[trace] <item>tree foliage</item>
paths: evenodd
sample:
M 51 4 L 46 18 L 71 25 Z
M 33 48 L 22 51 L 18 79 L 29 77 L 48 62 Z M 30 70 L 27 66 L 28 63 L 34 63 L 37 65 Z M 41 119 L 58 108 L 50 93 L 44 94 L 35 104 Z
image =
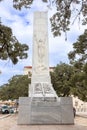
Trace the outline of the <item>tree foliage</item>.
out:
M 75 67 L 64 63 L 60 63 L 62 64 L 57 65 L 54 70 L 55 71 L 51 72 L 51 78 L 53 86 L 56 91 L 59 97 L 60 96 L 69 96 L 71 95 L 78 96 L 78 98 L 84 101 L 87 101 L 87 65 L 86 63 L 83 69 L 83 71 L 78 71 L 80 70 Z
M 87 102 L 87 28 L 84 32 L 84 34 L 80 35 L 78 39 L 77 38 L 77 42 L 73 43 L 73 51 L 70 51 L 68 55 L 70 60 L 70 63 L 75 67 L 76 71 L 77 72 L 73 75 L 72 84 L 74 87 L 74 95 L 79 95 L 77 96 L 83 100 L 86 100 Z
M 80 35 L 78 39 L 77 38 L 77 42 L 73 43 L 73 51 L 70 51 L 68 55 L 69 59 L 70 59 L 70 63 L 74 64 L 73 65 L 81 70 L 81 69 L 87 61 L 87 28 L 84 33 L 85 34 Z
M 71 78 L 73 74 L 73 67 L 67 64 L 63 63 L 62 63 L 58 65 L 57 65 L 54 70 L 54 72 L 51 72 L 51 78 L 53 86 L 56 91 L 59 97 L 60 96 L 67 96 L 71 95 Z
M 72 92 L 74 96 L 78 96 L 78 98 L 84 101 L 87 101 L 87 73 L 84 72 L 86 71 L 78 71 L 75 73 L 74 74 L 72 77 L 71 82 L 72 88 Z
M 5 100 L 13 99 L 11 100 L 15 99 L 18 99 L 19 97 L 28 96 L 28 88 L 30 81 L 31 83 L 30 78 L 29 80 L 27 75 L 17 75 L 15 76 L 14 76 L 10 79 L 8 84 L 2 85 L 0 88 L 0 99 Z
M 16 64 L 17 63 L 19 59 L 24 59 L 28 57 L 27 53 L 25 52 L 30 48 L 25 44 L 21 44 L 17 39 L 15 36 L 13 36 L 11 28 L 8 27 L 3 25 L 0 25 L 0 59 L 3 60 L 7 60 L 8 58 L 13 62 L 11 63 Z
M 55 68 L 53 72 L 51 72 L 51 79 L 53 86 L 55 90 L 59 97 L 60 96 L 69 96 L 71 95 L 78 96 L 78 98 L 84 101 L 87 101 L 87 63 L 84 65 L 83 70 L 84 71 L 78 71 L 80 70 L 70 65 L 63 63 L 60 64 L 58 64 Z M 15 76 L 14 76 L 10 79 L 8 84 L 3 84 L 5 85 L 0 86 L 0 99 L 4 100 L 13 99 L 17 99 L 22 96 L 22 97 L 24 96 L 28 96 L 28 87 L 31 81 L 32 80 L 27 78 L 29 77 L 26 75 L 17 75 Z
M 30 7 L 33 2 L 33 0 L 13 0 L 13 7 L 17 9 L 21 10 L 22 7 L 29 8 L 30 8 Z
M 80 21 L 81 20 L 83 21 L 81 21 L 83 25 L 84 24 L 87 24 L 87 1 L 85 0 L 55 0 L 56 10 L 57 10 L 55 14 L 51 17 L 50 22 L 51 20 L 52 31 L 54 36 L 62 35 L 61 34 L 61 32 L 65 32 L 66 34 L 66 31 L 70 30 L 70 26 L 69 28 L 70 23 L 73 24 L 78 17 L 79 23 Z M 83 19 L 81 19 L 81 17 L 82 15 L 83 17 Z
M 55 9 L 56 7 L 56 11 L 50 19 L 51 23 L 51 30 L 54 36 L 62 35 L 60 34 L 63 32 L 67 33 L 65 32 L 67 31 L 71 28 L 69 28 L 70 23 L 73 24 L 77 18 L 78 19 L 80 23 L 80 20 L 83 25 L 87 24 L 87 0 L 41 0 L 44 2 L 48 3 L 48 7 L 52 7 L 52 5 Z M 14 8 L 21 10 L 23 8 L 21 7 L 30 8 L 33 3 L 34 0 L 13 0 L 13 4 Z

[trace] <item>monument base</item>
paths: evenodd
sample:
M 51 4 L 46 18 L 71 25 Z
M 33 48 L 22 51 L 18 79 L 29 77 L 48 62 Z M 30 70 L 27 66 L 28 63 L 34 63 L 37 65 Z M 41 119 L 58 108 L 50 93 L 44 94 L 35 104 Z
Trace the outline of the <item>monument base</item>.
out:
M 74 124 L 74 118 L 73 111 L 72 98 L 70 97 L 58 97 L 58 100 L 52 101 L 48 100 L 50 101 L 44 100 L 46 101 L 42 100 L 31 100 L 31 98 L 29 97 L 20 97 L 19 100 L 19 109 L 18 120 L 18 124 L 23 124 L 21 125 L 30 124 L 43 124 L 41 125 L 48 124 Z

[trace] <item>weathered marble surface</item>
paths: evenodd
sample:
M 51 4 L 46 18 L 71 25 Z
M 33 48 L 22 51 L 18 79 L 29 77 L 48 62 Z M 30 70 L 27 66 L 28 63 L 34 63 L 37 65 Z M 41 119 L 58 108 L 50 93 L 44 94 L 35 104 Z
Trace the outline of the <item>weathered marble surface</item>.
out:
M 57 98 L 57 95 L 52 86 L 51 81 L 49 70 L 49 50 L 48 33 L 48 16 L 47 12 L 35 12 L 34 15 L 34 22 L 33 26 L 34 24 L 33 31 L 33 49 L 32 56 L 33 54 L 32 59 L 32 72 L 31 85 L 29 87 L 29 97 L 42 97 L 44 98 L 49 97 L 53 97 Z
M 41 100 L 34 101 L 30 101 L 32 100 L 28 97 L 21 97 L 19 101 L 20 106 L 19 107 L 19 113 L 18 120 L 18 124 L 74 124 L 74 118 L 72 106 L 72 98 L 68 97 L 68 98 L 63 97 L 59 97 L 57 101 L 56 100 L 54 101 L 39 101 Z
M 32 56 L 33 54 L 32 59 L 32 83 L 39 82 L 50 82 L 49 73 L 49 51 L 48 36 L 48 19 L 47 12 L 35 12 L 34 15 L 33 31 L 33 52 Z

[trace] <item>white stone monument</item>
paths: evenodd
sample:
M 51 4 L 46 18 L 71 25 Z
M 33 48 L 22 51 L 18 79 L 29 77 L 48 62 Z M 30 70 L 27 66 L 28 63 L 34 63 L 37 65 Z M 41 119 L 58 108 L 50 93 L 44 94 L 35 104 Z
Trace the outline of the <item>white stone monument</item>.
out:
M 29 87 L 29 97 L 20 97 L 19 100 L 19 111 L 18 120 L 18 124 L 74 124 L 74 119 L 72 102 L 72 98 L 70 97 L 58 97 L 55 91 L 52 86 L 49 71 L 49 51 L 48 32 L 48 19 L 47 12 L 35 12 L 34 14 L 34 18 L 33 37 L 33 46 L 32 71 L 31 85 Z
M 43 98 L 41 99 L 46 99 L 47 97 L 49 98 L 53 98 L 55 100 L 56 97 L 57 99 L 57 96 L 52 86 L 49 72 L 49 52 L 48 35 L 48 21 L 47 12 L 35 12 L 34 15 L 34 21 L 33 38 L 33 51 L 32 68 L 32 74 L 31 85 L 29 91 L 29 97 L 31 97 L 33 99 L 39 98 L 39 99 Z

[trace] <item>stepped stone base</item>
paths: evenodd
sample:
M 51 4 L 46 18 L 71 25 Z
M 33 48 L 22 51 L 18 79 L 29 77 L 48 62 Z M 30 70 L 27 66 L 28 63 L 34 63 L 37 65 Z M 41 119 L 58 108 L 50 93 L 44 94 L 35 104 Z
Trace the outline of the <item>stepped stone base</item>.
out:
M 18 120 L 18 124 L 52 124 L 50 125 L 55 124 L 74 124 L 74 117 L 73 113 L 72 98 L 70 97 L 58 97 L 58 99 L 54 101 L 42 100 L 31 100 L 31 98 L 29 97 L 20 97 L 19 100 L 19 111 Z

